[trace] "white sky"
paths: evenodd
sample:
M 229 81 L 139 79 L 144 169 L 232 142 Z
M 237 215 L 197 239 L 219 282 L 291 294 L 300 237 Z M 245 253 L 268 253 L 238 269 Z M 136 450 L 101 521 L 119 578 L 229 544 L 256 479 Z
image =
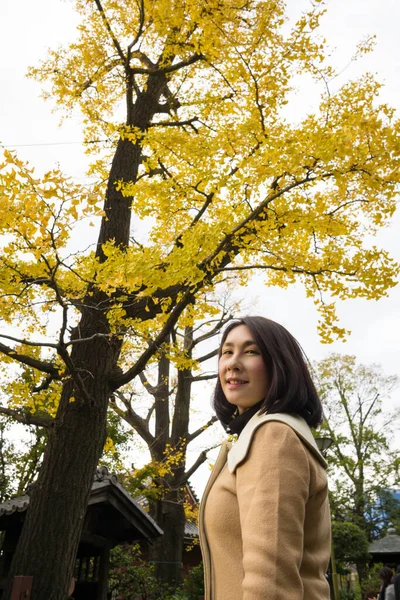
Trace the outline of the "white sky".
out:
M 3 25 L 0 40 L 0 79 L 1 83 L 0 112 L 0 142 L 5 146 L 15 145 L 20 157 L 28 161 L 41 173 L 59 163 L 63 171 L 81 181 L 85 180 L 86 157 L 81 146 L 81 120 L 78 114 L 59 127 L 59 115 L 51 114 L 51 104 L 40 99 L 40 85 L 24 77 L 28 66 L 37 64 L 46 55 L 46 48 L 69 42 L 73 37 L 77 19 L 69 0 L 2 0 L 0 4 L 0 21 Z M 253 314 L 262 314 L 283 323 L 299 340 L 311 360 L 321 359 L 332 351 L 356 355 L 361 363 L 380 362 L 387 374 L 400 374 L 400 285 L 392 290 L 387 298 L 378 301 L 350 300 L 339 304 L 338 309 L 341 325 L 353 331 L 346 343 L 338 343 L 328 346 L 321 345 L 316 332 L 317 315 L 312 300 L 306 298 L 301 286 L 295 286 L 286 291 L 264 287 L 260 276 L 255 278 L 249 288 L 239 291 Z M 379 80 L 385 84 L 381 95 L 383 100 L 400 110 L 400 64 L 398 48 L 399 43 L 400 1 L 391 0 L 327 0 L 328 13 L 323 20 L 323 33 L 334 50 L 335 65 L 344 69 L 338 84 L 365 71 L 377 73 Z M 391 227 L 382 232 L 377 242 L 390 251 L 395 259 L 400 260 L 400 213 L 396 213 Z M 376 50 L 359 62 L 348 64 L 357 43 L 370 34 L 377 34 Z M 306 111 L 313 109 L 305 89 L 299 95 L 299 107 Z M 199 401 L 209 413 L 210 387 L 206 385 Z M 297 12 L 308 4 L 305 0 L 288 0 L 290 9 Z M 200 494 L 207 471 L 203 470 L 193 481 Z M 394 397 L 391 406 L 399 404 Z

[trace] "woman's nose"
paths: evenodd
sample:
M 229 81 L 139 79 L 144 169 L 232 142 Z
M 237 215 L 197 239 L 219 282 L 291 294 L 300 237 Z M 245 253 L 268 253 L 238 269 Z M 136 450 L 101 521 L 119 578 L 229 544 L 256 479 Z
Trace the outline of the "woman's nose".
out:
M 227 370 L 240 370 L 240 362 L 237 357 L 236 355 L 232 355 L 226 366 L 227 368 Z

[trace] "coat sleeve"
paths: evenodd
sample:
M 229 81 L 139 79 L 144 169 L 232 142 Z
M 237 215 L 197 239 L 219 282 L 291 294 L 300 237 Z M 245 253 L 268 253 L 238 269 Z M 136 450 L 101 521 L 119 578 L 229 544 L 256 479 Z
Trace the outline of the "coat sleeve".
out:
M 304 534 L 305 509 L 309 494 L 310 480 L 310 469 L 306 450 L 296 434 L 288 425 L 276 422 L 268 422 L 259 427 L 255 433 L 246 460 L 237 468 L 236 475 L 237 491 L 243 547 L 243 600 L 304 600 L 302 581 L 300 575 L 300 567 L 302 559 Z

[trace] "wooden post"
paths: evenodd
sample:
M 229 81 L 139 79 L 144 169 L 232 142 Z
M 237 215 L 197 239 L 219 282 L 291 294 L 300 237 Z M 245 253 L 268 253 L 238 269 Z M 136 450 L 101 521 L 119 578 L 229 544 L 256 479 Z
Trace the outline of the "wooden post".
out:
M 339 600 L 340 595 L 339 586 L 339 580 L 338 575 L 336 569 L 336 563 L 334 551 L 333 542 L 332 541 L 331 550 L 331 566 L 332 576 L 333 590 L 333 594 L 334 600 Z
M 97 585 L 98 586 L 96 600 L 107 600 L 108 584 L 108 576 L 110 553 L 110 545 L 107 544 L 102 548 L 100 556 L 99 575 Z
M 15 576 L 14 578 L 12 591 L 11 594 L 11 600 L 30 600 L 31 596 L 33 580 L 33 576 Z

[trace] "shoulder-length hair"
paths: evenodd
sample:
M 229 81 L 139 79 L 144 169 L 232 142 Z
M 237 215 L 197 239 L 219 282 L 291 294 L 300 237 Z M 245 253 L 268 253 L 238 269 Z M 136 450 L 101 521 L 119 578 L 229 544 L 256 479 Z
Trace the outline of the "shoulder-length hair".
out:
M 268 392 L 259 409 L 259 414 L 287 413 L 303 417 L 311 427 L 315 427 L 322 423 L 323 417 L 322 405 L 306 364 L 306 358 L 300 345 L 294 337 L 281 325 L 269 319 L 259 316 L 247 316 L 229 323 L 223 334 L 218 354 L 220 358 L 223 346 L 229 333 L 236 327 L 240 325 L 246 325 L 252 333 L 254 340 L 259 348 L 267 370 L 268 380 Z M 227 401 L 218 376 L 213 398 L 213 406 L 217 416 L 223 425 L 227 426 L 233 417 L 236 407 Z

